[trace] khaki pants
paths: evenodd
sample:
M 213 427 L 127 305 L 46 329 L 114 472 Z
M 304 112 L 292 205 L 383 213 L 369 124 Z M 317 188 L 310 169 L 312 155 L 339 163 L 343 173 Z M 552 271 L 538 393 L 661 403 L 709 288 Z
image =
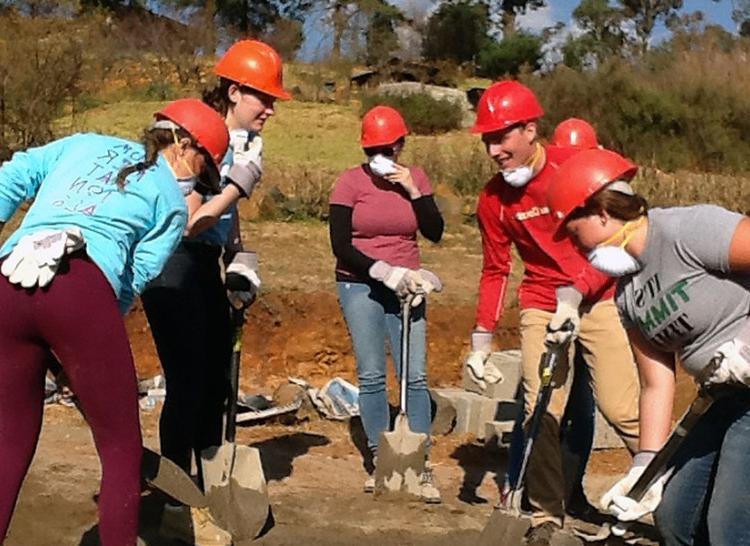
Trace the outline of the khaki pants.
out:
M 612 299 L 595 304 L 590 310 L 582 312 L 578 343 L 582 349 L 582 355 L 588 367 L 595 401 L 604 418 L 612 425 L 632 452 L 637 451 L 639 434 L 638 423 L 639 379 L 627 337 L 620 323 L 616 308 Z M 533 511 L 533 524 L 537 525 L 546 521 L 554 521 L 561 525 L 564 514 L 563 498 L 564 486 L 559 438 L 559 426 L 566 404 L 568 392 L 565 386 L 573 352 L 572 347 L 568 361 L 560 362 L 555 373 L 554 383 L 561 386 L 553 391 L 547 414 L 539 430 L 526 475 L 526 492 Z M 544 340 L 547 325 L 552 316 L 551 312 L 527 308 L 521 312 L 520 324 L 525 412 L 528 422 L 540 387 L 539 363 L 545 349 Z

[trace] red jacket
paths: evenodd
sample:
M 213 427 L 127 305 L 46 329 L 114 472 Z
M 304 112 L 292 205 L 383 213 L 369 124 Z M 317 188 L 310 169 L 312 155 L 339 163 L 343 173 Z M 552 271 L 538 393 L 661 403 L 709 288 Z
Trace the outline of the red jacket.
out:
M 525 187 L 515 188 L 507 184 L 499 173 L 488 182 L 479 197 L 477 213 L 483 244 L 483 263 L 476 320 L 477 325 L 493 331 L 502 314 L 504 297 L 511 266 L 511 244 L 515 244 L 526 269 L 518 290 L 521 309 L 533 308 L 554 311 L 556 307 L 555 288 L 572 285 L 584 295 L 584 301 L 591 303 L 612 297 L 614 292 L 614 280 L 595 269 L 569 238 L 558 241 L 553 240 L 555 224 L 547 206 L 546 195 L 548 186 L 560 164 L 574 153 L 572 149 L 546 146 L 546 165 Z

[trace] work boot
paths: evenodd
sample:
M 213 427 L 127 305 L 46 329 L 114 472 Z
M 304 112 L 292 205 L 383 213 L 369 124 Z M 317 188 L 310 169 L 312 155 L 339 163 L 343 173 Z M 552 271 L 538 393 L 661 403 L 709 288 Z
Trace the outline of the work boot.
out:
M 367 463 L 365 465 L 368 475 L 364 483 L 363 489 L 364 493 L 374 493 L 375 489 L 375 480 L 374 475 L 375 469 L 377 465 L 377 456 L 373 456 L 372 460 L 372 464 L 371 468 Z
M 525 537 L 525 546 L 549 546 L 555 532 L 561 528 L 556 523 L 548 521 L 536 526 L 530 528 Z
M 429 462 L 425 464 L 425 468 L 420 478 L 420 497 L 426 504 L 438 504 L 442 502 L 441 496 L 440 492 L 435 485 L 434 475 L 430 464 Z
M 374 474 L 369 474 L 366 479 L 364 483 L 363 488 L 364 493 L 373 493 L 375 489 L 375 481 Z
M 216 525 L 207 508 L 194 508 L 182 505 L 175 505 L 165 504 L 159 534 L 164 538 L 181 541 L 187 544 L 198 546 L 231 546 L 232 542 L 231 534 Z

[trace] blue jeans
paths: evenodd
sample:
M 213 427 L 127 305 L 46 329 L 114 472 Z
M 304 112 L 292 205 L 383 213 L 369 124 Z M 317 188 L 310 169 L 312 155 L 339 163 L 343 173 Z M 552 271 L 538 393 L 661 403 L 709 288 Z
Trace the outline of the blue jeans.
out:
M 351 337 L 356 360 L 359 385 L 359 405 L 361 418 L 370 450 L 376 452 L 380 434 L 390 429 L 390 416 L 386 390 L 386 360 L 385 343 L 389 343 L 397 375 L 400 379 L 401 316 L 399 300 L 391 290 L 379 283 L 337 282 L 337 289 L 340 303 Z M 407 379 L 407 413 L 410 427 L 414 432 L 425 433 L 429 436 L 431 425 L 430 413 L 431 409 L 426 377 L 426 353 L 425 348 L 426 330 L 425 303 L 412 310 L 411 331 L 409 349 L 409 375 Z
M 675 470 L 665 489 L 663 499 L 654 515 L 657 527 L 666 545 L 700 545 L 733 546 L 750 545 L 750 449 L 750 390 L 744 390 L 716 402 L 687 436 L 673 462 Z

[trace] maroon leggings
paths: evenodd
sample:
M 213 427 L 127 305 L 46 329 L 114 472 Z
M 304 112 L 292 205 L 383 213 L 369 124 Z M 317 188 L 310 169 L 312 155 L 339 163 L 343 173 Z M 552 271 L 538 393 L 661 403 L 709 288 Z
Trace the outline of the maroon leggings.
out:
M 127 336 L 112 288 L 96 265 L 83 254 L 75 254 L 47 288 L 28 290 L 10 284 L 6 277 L 0 275 L 0 544 L 6 534 L 21 485 L 35 452 L 42 423 L 45 372 L 52 354 L 59 360 L 69 380 L 92 431 L 102 468 L 99 508 L 99 533 L 103 546 L 132 546 L 136 544 L 140 488 L 141 437 L 137 401 L 137 381 Z

